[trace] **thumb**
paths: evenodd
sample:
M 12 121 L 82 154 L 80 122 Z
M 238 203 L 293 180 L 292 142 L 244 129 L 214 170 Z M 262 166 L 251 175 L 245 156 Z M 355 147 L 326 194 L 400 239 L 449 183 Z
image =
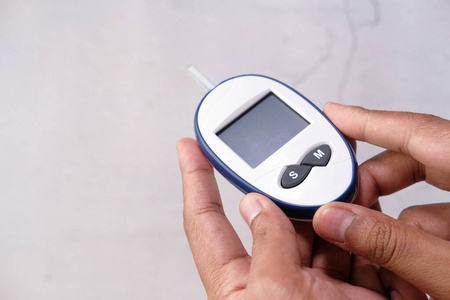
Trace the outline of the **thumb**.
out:
M 446 298 L 450 293 L 450 243 L 402 223 L 382 213 L 359 206 L 345 203 L 331 203 L 320 208 L 316 213 L 313 220 L 314 229 L 321 237 L 350 252 L 363 257 L 393 272 L 436 299 Z
M 252 193 L 245 196 L 240 204 L 240 208 L 241 214 L 251 229 L 253 238 L 252 261 L 252 267 L 273 269 L 273 264 L 281 268 L 288 266 L 292 266 L 293 263 L 300 266 L 301 263 L 299 247 L 297 242 L 296 233 L 292 223 L 278 207 L 270 200 L 264 196 L 256 193 Z M 261 270 L 262 273 L 270 272 L 270 270 Z M 260 270 L 252 270 L 256 273 Z

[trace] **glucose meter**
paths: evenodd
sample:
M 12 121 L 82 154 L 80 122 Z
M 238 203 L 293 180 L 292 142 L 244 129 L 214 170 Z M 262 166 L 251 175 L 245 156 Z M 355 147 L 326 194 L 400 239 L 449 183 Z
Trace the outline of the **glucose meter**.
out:
M 326 116 L 311 102 L 298 92 L 279 81 L 261 75 L 244 75 L 228 79 L 211 89 L 202 100 L 198 107 L 195 117 L 195 132 L 199 146 L 212 165 L 226 178 L 244 193 L 255 192 L 265 195 L 278 205 L 290 219 L 311 220 L 315 212 L 321 205 L 334 201 L 352 202 L 357 192 L 357 163 L 351 146 Z

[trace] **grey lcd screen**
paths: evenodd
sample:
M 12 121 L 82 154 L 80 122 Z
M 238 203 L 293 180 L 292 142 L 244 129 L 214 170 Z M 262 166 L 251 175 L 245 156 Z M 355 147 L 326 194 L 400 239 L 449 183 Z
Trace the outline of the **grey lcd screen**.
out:
M 255 168 L 300 132 L 306 128 L 310 123 L 293 110 L 273 93 L 270 93 L 250 108 L 217 133 L 217 136 L 253 168 Z

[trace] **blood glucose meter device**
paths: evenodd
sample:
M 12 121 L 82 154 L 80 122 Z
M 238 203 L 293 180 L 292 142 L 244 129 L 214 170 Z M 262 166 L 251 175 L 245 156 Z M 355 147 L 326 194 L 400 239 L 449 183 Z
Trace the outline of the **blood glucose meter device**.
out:
M 290 219 L 311 220 L 315 212 L 321 205 L 335 201 L 352 202 L 357 192 L 357 164 L 352 148 L 343 136 L 325 115 L 311 102 L 298 92 L 279 81 L 261 75 L 244 75 L 227 79 L 210 90 L 199 104 L 195 117 L 195 133 L 200 148 L 211 163 L 223 176 L 244 193 L 256 192 L 265 195 L 278 205 Z

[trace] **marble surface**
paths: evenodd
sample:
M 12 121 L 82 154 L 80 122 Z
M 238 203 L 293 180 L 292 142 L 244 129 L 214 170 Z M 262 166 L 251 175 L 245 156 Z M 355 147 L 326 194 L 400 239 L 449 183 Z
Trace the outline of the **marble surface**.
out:
M 187 63 L 193 63 L 216 82 L 238 74 L 257 73 L 277 78 L 296 88 L 320 107 L 329 101 L 358 105 L 375 109 L 417 111 L 450 118 L 450 2 L 446 0 L 417 1 L 382 0 L 274 1 L 264 0 L 242 1 L 133 0 L 23 1 L 0 0 L 0 298 L 12 299 L 201 299 L 206 297 L 196 271 L 182 227 L 182 195 L 175 146 L 179 138 L 193 135 L 193 114 L 204 92 L 181 68 Z M 422 183 L 381 200 L 386 213 L 395 216 L 404 208 L 413 204 L 448 201 L 449 194 Z M 222 178 L 217 176 L 227 213 L 248 249 L 251 244 L 251 236 L 238 211 L 241 194 Z M 379 152 L 380 148 L 359 144 L 358 160 L 362 162 Z

